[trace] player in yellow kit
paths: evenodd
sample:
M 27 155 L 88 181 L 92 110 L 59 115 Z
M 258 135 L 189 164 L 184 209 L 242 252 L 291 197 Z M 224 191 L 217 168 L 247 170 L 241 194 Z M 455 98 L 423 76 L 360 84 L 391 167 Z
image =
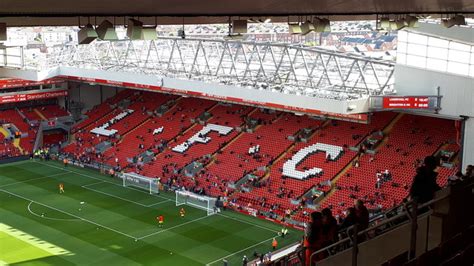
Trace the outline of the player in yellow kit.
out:
M 59 183 L 58 188 L 59 186 L 59 193 L 61 194 L 65 192 L 64 189 L 64 184 L 63 183 Z
M 185 216 L 185 212 L 184 208 L 181 208 L 179 214 L 180 212 L 180 215 L 183 219 Z

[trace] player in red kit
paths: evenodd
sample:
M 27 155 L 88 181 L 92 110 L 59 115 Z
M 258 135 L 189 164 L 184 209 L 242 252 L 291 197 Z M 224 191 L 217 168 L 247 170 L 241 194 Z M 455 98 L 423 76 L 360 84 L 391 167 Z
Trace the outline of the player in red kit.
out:
M 156 217 L 157 220 L 160 228 L 162 228 L 164 224 L 164 216 L 162 215 L 160 215 Z

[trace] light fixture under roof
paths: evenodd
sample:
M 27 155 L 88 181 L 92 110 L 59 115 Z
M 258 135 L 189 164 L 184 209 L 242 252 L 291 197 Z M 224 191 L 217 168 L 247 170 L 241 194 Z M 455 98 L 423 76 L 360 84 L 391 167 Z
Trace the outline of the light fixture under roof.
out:
M 141 21 L 134 19 L 129 19 L 128 22 L 127 33 L 127 37 L 132 40 L 140 40 L 142 36 L 143 24 Z
M 0 41 L 7 41 L 7 24 L 5 23 L 0 23 Z
M 302 32 L 301 25 L 300 27 L 299 23 L 289 23 L 288 25 L 289 29 L 289 33 L 294 34 L 301 34 Z
M 410 28 L 417 28 L 419 26 L 418 19 L 417 17 L 409 15 L 407 15 L 405 19 L 406 23 L 407 21 L 407 26 Z
M 303 35 L 305 35 L 315 30 L 315 28 L 314 24 L 310 21 L 309 20 L 305 22 L 300 26 L 302 36 Z
M 232 29 L 232 33 L 237 34 L 242 34 L 247 33 L 247 20 L 233 20 L 232 23 L 231 27 Z
M 383 18 L 381 18 L 380 21 L 380 28 L 384 30 L 389 30 L 390 28 L 390 19 L 387 17 Z
M 97 33 L 91 24 L 90 23 L 80 29 L 78 33 L 78 43 L 81 44 L 89 44 L 95 40 L 98 36 Z
M 331 30 L 330 23 L 329 19 L 323 18 L 315 18 L 314 21 L 315 32 L 330 32 Z
M 112 41 L 118 40 L 118 37 L 113 24 L 109 21 L 108 20 L 104 20 L 97 28 L 96 31 L 99 39 L 103 40 Z
M 461 15 L 454 15 L 456 16 L 446 19 L 442 20 L 442 24 L 447 28 L 450 28 L 457 25 L 457 26 L 462 25 L 466 25 L 465 17 Z
M 401 18 L 395 21 L 395 26 L 396 26 L 395 30 L 399 30 L 404 28 L 408 26 L 408 24 L 405 19 Z
M 143 40 L 155 40 L 157 39 L 157 35 L 156 26 L 147 26 L 142 28 L 141 35 L 140 39 Z

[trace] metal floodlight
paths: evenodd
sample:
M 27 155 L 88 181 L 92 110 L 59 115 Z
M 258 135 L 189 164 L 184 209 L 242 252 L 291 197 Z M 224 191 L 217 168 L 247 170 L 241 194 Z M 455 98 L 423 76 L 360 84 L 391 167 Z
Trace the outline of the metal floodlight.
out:
M 380 19 L 380 28 L 386 30 L 388 30 L 390 27 L 390 22 L 389 18 L 384 18 Z
M 466 25 L 465 17 L 461 15 L 457 15 L 451 18 L 442 20 L 442 24 L 447 28 L 450 28 L 456 25 Z
M 233 20 L 232 23 L 232 33 L 237 34 L 242 34 L 247 33 L 247 20 Z
M 110 41 L 114 41 L 118 40 L 118 37 L 113 24 L 110 21 L 106 20 L 105 20 L 97 27 L 96 31 L 99 39 L 104 40 Z
M 301 25 L 300 29 L 301 27 L 301 34 L 304 35 L 305 35 L 315 30 L 315 28 L 314 24 L 310 21 L 309 20 L 305 22 Z
M 397 30 L 397 25 L 396 21 L 392 20 L 388 23 L 390 23 L 389 29 L 392 30 Z
M 177 34 L 179 34 L 177 35 L 183 39 L 187 38 L 186 37 L 186 34 L 184 29 L 179 29 Z
M 407 16 L 406 16 L 405 20 L 410 28 L 415 28 L 419 27 L 418 18 L 417 18 L 414 16 L 409 15 Z
M 0 41 L 7 41 L 7 27 L 6 23 L 0 23 Z
M 465 17 L 461 15 L 457 15 L 453 17 L 452 20 L 454 20 L 456 26 L 457 25 L 466 25 Z
M 318 18 L 316 18 L 315 17 L 314 22 L 313 24 L 315 28 L 314 31 L 317 32 L 323 32 L 325 29 L 325 23 L 322 19 Z
M 408 27 L 408 24 L 405 19 L 399 19 L 395 21 L 396 26 L 396 30 L 399 30 L 405 28 L 407 25 Z
M 140 21 L 135 19 L 129 19 L 128 23 L 127 32 L 127 37 L 132 40 L 140 40 L 142 35 L 143 25 L 144 24 Z
M 95 40 L 98 36 L 97 33 L 91 24 L 89 23 L 84 27 L 79 30 L 78 35 L 78 43 L 81 44 L 89 44 Z
M 301 28 L 299 24 L 300 23 L 290 23 L 288 24 L 289 28 L 289 33 L 294 34 L 301 34 L 302 32 Z
M 140 39 L 143 40 L 156 40 L 157 38 L 157 33 L 156 28 L 157 27 L 153 26 L 142 27 L 141 35 Z
M 321 20 L 324 27 L 323 30 L 323 32 L 331 32 L 330 20 L 325 18 L 324 18 L 322 19 Z

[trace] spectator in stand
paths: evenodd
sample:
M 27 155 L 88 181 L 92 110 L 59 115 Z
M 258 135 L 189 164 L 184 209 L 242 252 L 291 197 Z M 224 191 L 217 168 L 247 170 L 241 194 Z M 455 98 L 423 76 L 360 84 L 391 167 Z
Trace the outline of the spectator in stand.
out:
M 333 216 L 331 210 L 328 208 L 326 208 L 322 210 L 322 230 L 324 237 L 325 241 L 324 246 L 328 246 L 332 244 L 333 243 L 337 242 L 337 234 L 338 228 L 337 221 Z
M 436 181 L 437 174 L 434 170 L 438 167 L 438 163 L 436 158 L 432 156 L 427 156 L 424 160 L 423 165 L 416 170 L 416 174 L 413 181 L 410 191 L 410 196 L 412 200 L 417 200 L 418 204 L 424 203 L 429 201 L 433 199 L 435 192 L 440 189 L 440 188 Z
M 464 180 L 465 179 L 469 178 L 474 177 L 474 166 L 472 165 L 468 165 L 466 168 L 466 172 L 464 176 Z
M 355 208 L 356 223 L 359 224 L 359 231 L 367 229 L 369 224 L 369 213 L 362 200 L 358 199 L 359 200 L 355 200 L 354 208 Z
M 340 231 L 348 228 L 353 225 L 357 222 L 356 212 L 354 207 L 349 207 L 346 212 L 346 216 L 344 220 L 341 224 L 339 228 Z
M 311 222 L 306 225 L 305 234 L 303 245 L 305 249 L 305 264 L 310 265 L 313 263 L 310 263 L 311 254 L 318 250 L 323 246 L 322 227 L 322 214 L 319 212 L 312 212 L 311 215 Z M 313 257 L 314 260 L 318 258 Z
M 455 175 L 451 176 L 448 177 L 448 185 L 452 185 L 457 183 L 463 180 L 463 175 L 461 171 L 458 171 Z

